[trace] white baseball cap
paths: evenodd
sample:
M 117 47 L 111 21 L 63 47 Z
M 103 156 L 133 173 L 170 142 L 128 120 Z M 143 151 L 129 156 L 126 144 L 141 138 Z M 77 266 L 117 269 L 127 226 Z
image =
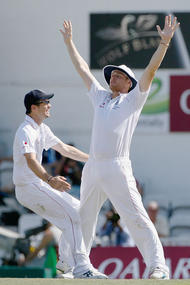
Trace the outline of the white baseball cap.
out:
M 137 83 L 137 81 L 134 74 L 130 68 L 125 65 L 121 65 L 117 66 L 113 65 L 108 65 L 103 68 L 105 78 L 109 86 L 110 83 L 111 73 L 113 70 L 118 70 L 122 72 L 127 75 L 130 79 L 132 83 L 132 85 L 130 89 L 128 90 L 130 91 L 135 88 L 135 87 Z

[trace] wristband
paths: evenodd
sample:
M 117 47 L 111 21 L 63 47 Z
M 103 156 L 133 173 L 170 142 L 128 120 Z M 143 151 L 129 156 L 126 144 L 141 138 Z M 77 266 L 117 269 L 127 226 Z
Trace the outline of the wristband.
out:
M 167 47 L 169 47 L 169 42 L 168 44 L 162 41 L 161 40 L 160 44 L 165 45 Z
M 53 177 L 54 176 L 49 176 L 47 179 L 48 184 L 50 181 Z

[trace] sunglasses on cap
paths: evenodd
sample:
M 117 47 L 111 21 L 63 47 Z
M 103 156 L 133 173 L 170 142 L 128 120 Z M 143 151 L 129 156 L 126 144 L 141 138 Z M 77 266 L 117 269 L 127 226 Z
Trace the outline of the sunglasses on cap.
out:
M 39 101 L 35 103 L 35 105 L 39 105 L 43 103 L 48 104 L 50 103 L 50 100 L 42 100 L 44 101 Z

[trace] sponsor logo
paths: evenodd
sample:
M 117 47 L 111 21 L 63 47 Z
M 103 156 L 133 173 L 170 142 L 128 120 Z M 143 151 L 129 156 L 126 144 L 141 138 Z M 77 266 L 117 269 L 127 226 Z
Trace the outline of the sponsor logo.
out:
M 118 65 L 127 62 L 127 65 L 133 68 L 144 68 L 147 64 L 147 58 L 150 58 L 160 43 L 160 37 L 155 27 L 159 24 L 162 29 L 164 22 L 166 13 L 156 13 L 158 12 L 145 13 L 139 12 L 135 13 L 127 11 L 129 13 L 92 13 L 90 16 L 90 66 L 94 69 L 102 69 L 105 65 L 110 64 Z M 166 59 L 159 68 L 189 68 L 190 64 L 189 53 L 190 55 L 190 47 L 188 35 L 189 33 L 189 12 L 181 13 L 175 13 L 175 15 L 181 23 L 180 27 L 176 32 L 174 37 L 167 52 Z
M 103 260 L 100 264 L 98 269 L 102 272 L 109 275 L 109 278 L 114 279 L 124 279 L 133 278 L 131 279 L 148 278 L 149 273 L 147 268 L 145 268 L 141 276 L 140 271 L 141 273 L 141 261 L 137 258 L 132 259 L 132 261 L 125 266 L 124 267 L 124 262 L 119 258 L 110 258 Z M 176 266 L 174 270 L 173 270 L 172 265 L 172 259 L 168 258 L 167 257 L 166 262 L 166 263 L 170 270 L 170 272 L 174 271 L 173 272 L 173 274 L 169 277 L 176 279 L 189 279 L 190 277 L 190 258 L 180 258 L 178 261 Z
M 93 265 L 97 268 L 102 272 L 106 274 L 112 279 L 135 279 L 148 278 L 149 270 L 146 266 L 140 253 L 136 247 L 98 247 L 92 249 L 90 257 Z M 170 273 L 170 278 L 177 279 L 190 279 L 190 258 L 189 253 L 190 247 L 186 246 L 165 246 L 164 250 L 166 258 L 166 263 L 169 269 Z

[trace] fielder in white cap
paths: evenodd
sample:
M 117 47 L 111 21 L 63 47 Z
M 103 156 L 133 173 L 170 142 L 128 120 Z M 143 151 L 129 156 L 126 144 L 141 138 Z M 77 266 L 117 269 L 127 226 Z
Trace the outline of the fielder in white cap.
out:
M 104 67 L 104 75 L 110 89 L 108 92 L 99 84 L 90 71 L 88 66 L 77 50 L 72 40 L 72 26 L 70 21 L 64 21 L 63 28 L 60 32 L 62 33 L 67 48 L 72 61 L 77 71 L 83 80 L 89 92 L 88 93 L 94 107 L 94 118 L 90 151 L 89 159 L 83 170 L 81 189 L 81 207 L 80 211 L 84 240 L 88 253 L 90 251 L 95 232 L 96 224 L 99 211 L 105 200 L 109 198 L 117 211 L 128 228 L 149 270 L 149 278 L 156 279 L 169 279 L 169 271 L 166 265 L 162 246 L 157 233 L 145 210 L 139 193 L 136 187 L 136 183 L 132 171 L 130 157 L 130 146 L 132 137 L 142 109 L 147 99 L 153 78 L 165 55 L 175 31 L 179 25 L 176 18 L 172 19 L 170 15 L 165 17 L 165 24 L 163 30 L 158 26 L 156 27 L 161 38 L 160 43 L 138 82 L 130 68 L 125 65 L 116 66 L 110 65 Z

